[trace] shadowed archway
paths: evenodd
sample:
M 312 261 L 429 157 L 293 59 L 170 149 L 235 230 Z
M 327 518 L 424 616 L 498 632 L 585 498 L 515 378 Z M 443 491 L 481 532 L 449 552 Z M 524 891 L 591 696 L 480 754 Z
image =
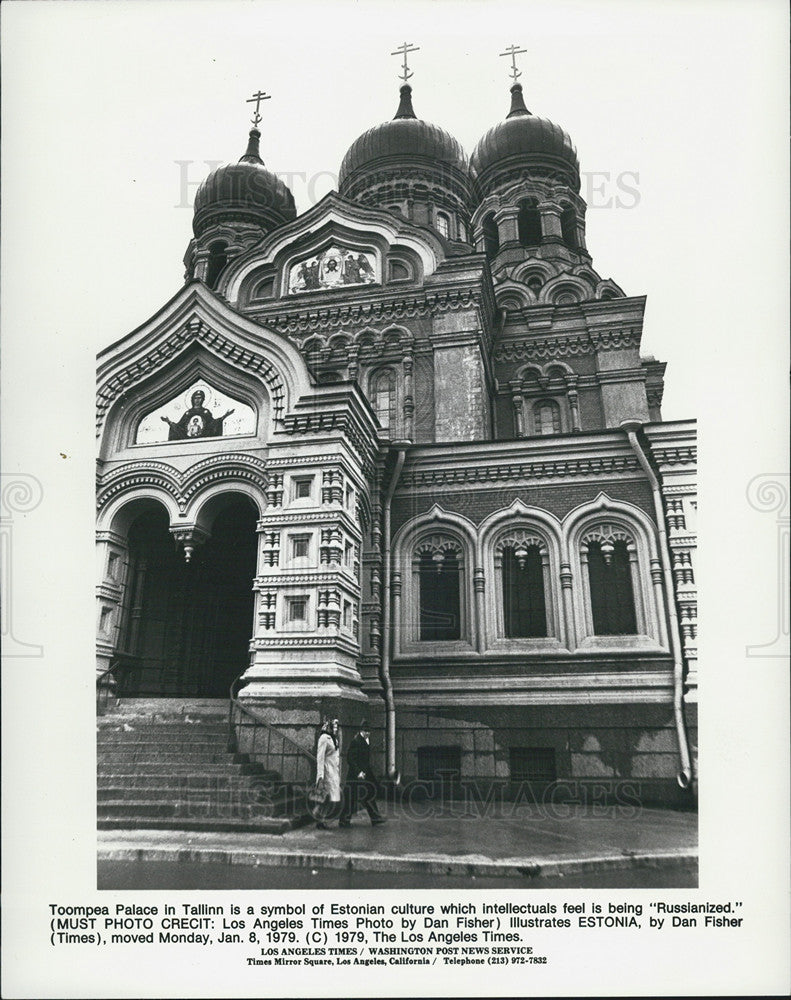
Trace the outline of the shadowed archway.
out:
M 256 569 L 257 536 L 256 531 L 257 510 L 248 499 L 234 495 L 221 504 L 211 526 L 211 536 L 196 548 L 189 563 L 170 533 L 166 512 L 160 508 L 144 512 L 130 525 L 127 582 L 118 653 L 123 668 L 118 675 L 120 696 L 226 697 L 231 683 L 249 665 L 249 645 L 253 630 L 254 596 L 252 587 Z

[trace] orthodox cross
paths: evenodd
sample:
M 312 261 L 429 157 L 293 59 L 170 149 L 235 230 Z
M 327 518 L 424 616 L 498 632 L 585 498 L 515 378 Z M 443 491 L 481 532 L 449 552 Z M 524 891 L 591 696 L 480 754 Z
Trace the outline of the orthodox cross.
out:
M 402 72 L 400 77 L 405 83 L 414 74 L 408 68 L 408 63 L 407 59 L 408 53 L 419 51 L 419 47 L 412 46 L 412 44 L 405 42 L 390 54 L 395 55 L 403 54 Z
M 262 119 L 262 117 L 259 112 L 261 100 L 271 99 L 271 95 L 268 95 L 261 91 L 259 91 L 249 99 L 247 99 L 246 103 L 256 103 L 255 112 L 253 117 L 251 120 L 255 128 Z
M 526 53 L 527 49 L 519 49 L 517 45 L 512 44 L 506 51 L 500 54 L 500 57 L 508 56 L 510 55 L 512 59 L 512 68 L 511 75 L 515 83 L 520 75 L 521 77 L 521 71 L 517 69 L 516 60 L 516 55 Z

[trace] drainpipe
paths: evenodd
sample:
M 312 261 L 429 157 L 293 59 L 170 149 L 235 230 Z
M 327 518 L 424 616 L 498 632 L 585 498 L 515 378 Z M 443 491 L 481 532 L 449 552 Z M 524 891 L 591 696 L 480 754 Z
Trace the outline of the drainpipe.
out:
M 383 605 L 382 650 L 379 671 L 379 675 L 384 695 L 386 719 L 385 745 L 387 778 L 396 783 L 401 780 L 396 767 L 395 714 L 394 696 L 390 674 L 391 644 L 391 504 L 393 495 L 398 484 L 405 459 L 405 448 L 399 445 L 394 470 L 385 496 L 383 508 Z
M 642 426 L 641 421 L 622 421 L 619 427 L 626 432 L 630 445 L 649 481 L 651 487 L 659 537 L 659 551 L 665 586 L 666 604 L 670 627 L 669 632 L 674 665 L 673 705 L 681 768 L 677 775 L 678 784 L 683 789 L 690 788 L 693 778 L 683 705 L 683 665 L 681 637 L 675 601 L 675 593 L 665 516 L 659 482 L 637 437 L 637 432 Z

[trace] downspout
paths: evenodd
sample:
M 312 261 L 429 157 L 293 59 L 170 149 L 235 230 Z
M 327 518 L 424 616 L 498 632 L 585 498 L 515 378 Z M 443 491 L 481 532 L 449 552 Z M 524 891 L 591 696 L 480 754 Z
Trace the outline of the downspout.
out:
M 382 651 L 379 670 L 379 675 L 385 701 L 386 729 L 385 735 L 386 769 L 388 779 L 396 783 L 401 779 L 396 767 L 395 712 L 394 696 L 390 674 L 391 646 L 391 502 L 401 474 L 405 459 L 405 448 L 398 446 L 396 462 L 384 500 L 383 511 L 383 608 Z
M 619 427 L 626 432 L 631 447 L 651 486 L 659 539 L 659 553 L 662 566 L 665 589 L 665 601 L 669 622 L 669 632 L 674 664 L 673 683 L 673 705 L 681 768 L 677 775 L 678 784 L 683 790 L 691 787 L 693 777 L 683 705 L 683 662 L 681 637 L 675 601 L 675 592 L 664 510 L 659 482 L 637 437 L 637 432 L 642 426 L 641 421 L 622 421 Z

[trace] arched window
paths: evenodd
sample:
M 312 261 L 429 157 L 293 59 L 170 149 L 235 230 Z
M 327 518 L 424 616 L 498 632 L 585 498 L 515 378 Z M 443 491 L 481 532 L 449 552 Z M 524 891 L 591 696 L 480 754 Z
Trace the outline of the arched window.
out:
M 442 212 L 435 212 L 435 224 L 438 231 L 445 239 L 449 238 L 450 226 L 450 220 L 448 215 Z
M 593 630 L 595 635 L 632 635 L 637 633 L 635 602 L 632 579 L 631 554 L 626 539 L 603 538 L 599 540 L 589 539 L 586 544 Z
M 381 427 L 385 430 L 394 430 L 396 415 L 396 398 L 394 373 L 390 370 L 386 370 L 376 375 L 372 383 L 372 397 L 373 407 Z
M 573 208 L 566 206 L 561 213 L 561 228 L 562 238 L 565 244 L 572 249 L 576 250 L 578 246 L 576 228 L 576 215 Z
M 468 240 L 468 232 L 467 227 L 464 221 L 458 218 L 458 237 L 460 241 L 467 242 Z
M 211 288 L 215 287 L 220 274 L 227 264 L 227 250 L 228 244 L 223 241 L 216 241 L 210 245 L 206 280 L 206 284 Z
M 413 276 L 409 267 L 405 262 L 397 260 L 390 260 L 388 268 L 388 281 L 404 281 L 408 280 Z
M 536 200 L 531 198 L 521 202 L 517 219 L 519 243 L 524 247 L 532 247 L 540 244 L 542 236 L 541 219 Z
M 499 250 L 499 231 L 493 213 L 489 213 L 485 217 L 483 221 L 482 227 L 484 243 L 484 248 L 487 258 L 491 259 L 495 257 Z
M 461 580 L 462 564 L 460 547 L 454 539 L 439 535 L 425 540 L 416 547 L 415 558 L 418 580 L 418 600 L 419 622 L 418 636 L 421 641 L 449 641 L 460 640 L 462 633 L 461 596 Z
M 506 638 L 547 637 L 547 621 L 543 563 L 540 547 L 534 542 L 513 540 L 502 546 L 502 585 L 504 632 Z
M 560 408 L 558 404 L 552 400 L 540 400 L 533 406 L 534 428 L 535 434 L 540 435 L 547 435 L 561 433 L 561 423 Z

